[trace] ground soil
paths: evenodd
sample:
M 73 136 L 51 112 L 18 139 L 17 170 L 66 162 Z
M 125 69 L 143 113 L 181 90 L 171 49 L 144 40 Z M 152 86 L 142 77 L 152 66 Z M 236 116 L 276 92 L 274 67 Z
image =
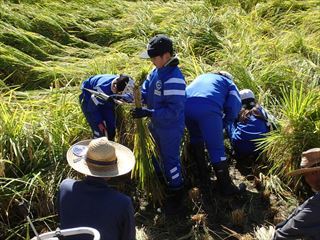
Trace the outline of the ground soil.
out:
M 134 196 L 134 200 L 136 209 L 136 223 L 138 227 L 143 229 L 149 239 L 159 240 L 172 239 L 254 239 L 253 234 L 254 229 L 258 226 L 265 225 L 274 225 L 285 219 L 292 209 L 287 202 L 280 199 L 275 195 L 265 190 L 257 175 L 250 174 L 245 176 L 238 171 L 242 168 L 237 169 L 233 161 L 230 168 L 230 174 L 235 184 L 237 185 L 243 182 L 247 185 L 247 189 L 245 193 L 239 196 L 231 197 L 224 197 L 219 193 L 217 184 L 214 175 L 214 171 L 210 172 L 210 178 L 205 186 L 195 186 L 189 183 L 186 192 L 185 199 L 183 203 L 184 209 L 181 213 L 173 216 L 167 216 L 158 208 L 148 203 L 141 197 Z M 191 196 L 196 187 L 196 193 L 200 190 L 198 197 Z

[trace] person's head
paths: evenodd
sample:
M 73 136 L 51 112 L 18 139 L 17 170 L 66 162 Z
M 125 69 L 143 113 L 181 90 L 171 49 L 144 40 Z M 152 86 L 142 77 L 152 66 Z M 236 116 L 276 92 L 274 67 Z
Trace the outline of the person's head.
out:
M 164 66 L 170 60 L 174 53 L 173 44 L 172 40 L 168 37 L 167 36 L 162 34 L 158 34 L 150 39 L 147 46 L 147 50 L 140 55 L 140 57 L 146 59 L 150 59 L 152 62 L 156 67 L 156 68 L 160 68 Z
M 113 80 L 111 84 L 111 89 L 113 93 L 116 93 L 125 92 L 125 89 L 131 87 L 131 85 L 134 85 L 134 83 L 131 77 L 127 75 L 123 74 L 121 74 Z
M 303 175 L 307 183 L 314 191 L 319 192 L 320 190 L 320 148 L 314 148 L 306 151 L 302 153 L 302 156 L 300 165 L 300 169 L 293 171 L 289 173 L 290 176 Z
M 244 89 L 239 92 L 240 94 L 241 101 L 242 105 L 242 108 L 251 110 L 256 104 L 254 93 L 249 89 Z
M 123 175 L 131 171 L 135 163 L 135 159 L 132 151 L 128 148 L 118 143 L 113 142 L 108 140 L 107 137 L 102 137 L 91 140 L 84 140 L 77 143 L 70 147 L 67 153 L 67 159 L 68 163 L 72 168 L 78 172 L 88 176 L 103 178 L 107 178 L 119 176 Z

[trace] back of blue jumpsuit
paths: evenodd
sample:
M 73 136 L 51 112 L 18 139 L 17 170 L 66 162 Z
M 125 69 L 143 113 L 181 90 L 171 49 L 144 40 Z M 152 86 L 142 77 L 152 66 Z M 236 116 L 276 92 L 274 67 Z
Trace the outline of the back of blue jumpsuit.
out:
M 183 179 L 181 174 L 180 151 L 180 145 L 184 130 L 184 118 L 185 88 L 186 86 L 184 77 L 177 65 L 168 65 L 158 69 L 154 68 L 142 85 L 142 95 L 144 103 L 146 103 L 148 108 L 154 110 L 149 127 L 151 133 L 159 149 L 161 168 L 165 175 L 167 181 L 168 187 L 173 189 L 182 187 L 183 183 Z
M 259 117 L 252 115 L 250 115 L 247 121 L 243 122 L 237 121 L 233 124 L 231 126 L 228 133 L 232 146 L 234 150 L 236 159 L 244 159 L 250 156 L 254 156 L 257 157 L 259 153 L 257 149 L 256 142 L 257 139 L 264 138 L 266 133 L 270 131 L 269 125 L 267 119 L 264 117 Z M 266 116 L 265 111 L 261 106 L 257 109 L 260 110 L 262 114 L 262 116 Z
M 86 88 L 107 94 L 109 96 L 113 94 L 111 90 L 111 84 L 114 79 L 119 76 L 108 74 L 102 74 L 89 77 L 83 82 L 81 86 L 82 93 L 79 97 L 81 105 L 81 108 L 92 130 L 94 138 L 100 137 L 104 136 L 102 132 L 98 129 L 98 124 L 105 122 L 109 140 L 113 140 L 115 136 L 116 121 L 115 112 L 115 104 L 110 102 L 106 102 L 99 99 L 91 95 L 91 93 L 83 89 Z
M 224 144 L 223 128 L 229 124 L 235 121 L 241 108 L 241 101 L 238 89 L 232 80 L 224 76 L 213 73 L 208 73 L 198 76 L 186 89 L 187 99 L 185 109 L 186 126 L 189 132 L 191 144 L 203 144 L 204 142 L 209 154 L 211 163 L 215 164 L 220 162 L 226 160 Z

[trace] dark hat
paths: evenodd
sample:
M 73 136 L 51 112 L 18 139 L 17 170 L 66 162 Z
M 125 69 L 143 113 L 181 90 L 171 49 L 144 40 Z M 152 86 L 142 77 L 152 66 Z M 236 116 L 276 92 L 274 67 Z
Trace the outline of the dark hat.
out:
M 140 57 L 146 59 L 158 56 L 160 56 L 167 52 L 173 54 L 173 43 L 171 39 L 165 35 L 161 34 L 159 34 L 151 38 L 147 46 L 147 51 L 141 53 Z

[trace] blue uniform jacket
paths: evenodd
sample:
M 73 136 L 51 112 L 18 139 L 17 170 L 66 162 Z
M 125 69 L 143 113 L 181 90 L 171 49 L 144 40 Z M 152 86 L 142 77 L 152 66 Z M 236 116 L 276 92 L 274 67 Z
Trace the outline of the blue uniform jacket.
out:
M 245 157 L 252 154 L 256 153 L 256 144 L 255 140 L 263 138 L 265 133 L 269 132 L 269 128 L 266 119 L 262 119 L 251 115 L 245 123 L 239 122 L 235 122 L 231 128 L 231 132 L 229 135 L 232 145 L 236 153 L 240 157 Z
M 114 109 L 115 104 L 113 103 L 108 103 L 91 96 L 91 93 L 82 88 L 86 88 L 94 90 L 100 92 L 102 92 L 108 95 L 112 95 L 113 93 L 111 90 L 111 84 L 113 80 L 117 77 L 117 75 L 107 74 L 102 74 L 100 75 L 96 75 L 89 78 L 82 83 L 81 87 L 82 93 L 80 96 L 80 101 L 82 100 L 83 109 L 86 113 L 90 113 L 91 118 L 94 124 L 98 124 L 102 122 L 103 118 L 100 112 L 100 108 L 99 107 L 103 105 L 105 109 L 106 108 Z
M 213 110 L 222 116 L 224 115 L 224 123 L 233 122 L 235 121 L 241 108 L 241 101 L 239 92 L 236 86 L 232 80 L 224 76 L 217 74 L 211 73 L 207 73 L 199 76 L 194 80 L 192 82 L 186 89 L 187 101 L 198 101 L 196 102 L 202 101 L 210 104 L 213 108 Z
M 142 86 L 142 96 L 144 103 L 146 103 L 148 108 L 154 110 L 151 119 L 153 126 L 157 128 L 175 128 L 179 127 L 184 128 L 184 115 L 185 93 L 186 84 L 183 75 L 178 67 L 169 65 L 158 69 L 156 68 L 149 74 L 147 78 L 144 82 Z
M 320 220 L 319 216 L 320 212 L 320 193 L 318 192 L 307 200 L 301 205 L 295 209 L 293 213 L 283 222 L 278 224 L 276 227 L 276 231 L 273 237 L 273 240 L 287 240 L 291 239 L 320 240 Z
M 58 206 L 61 229 L 77 227 L 83 226 L 95 228 L 100 232 L 101 240 L 135 240 L 135 232 L 134 211 L 131 200 L 129 197 L 109 187 L 104 179 L 92 177 L 86 177 L 83 181 L 78 181 L 71 179 L 66 179 L 61 183 L 58 198 L 59 204 Z M 79 236 L 67 237 L 66 240 L 76 239 L 79 240 L 92 239 L 85 235 Z

